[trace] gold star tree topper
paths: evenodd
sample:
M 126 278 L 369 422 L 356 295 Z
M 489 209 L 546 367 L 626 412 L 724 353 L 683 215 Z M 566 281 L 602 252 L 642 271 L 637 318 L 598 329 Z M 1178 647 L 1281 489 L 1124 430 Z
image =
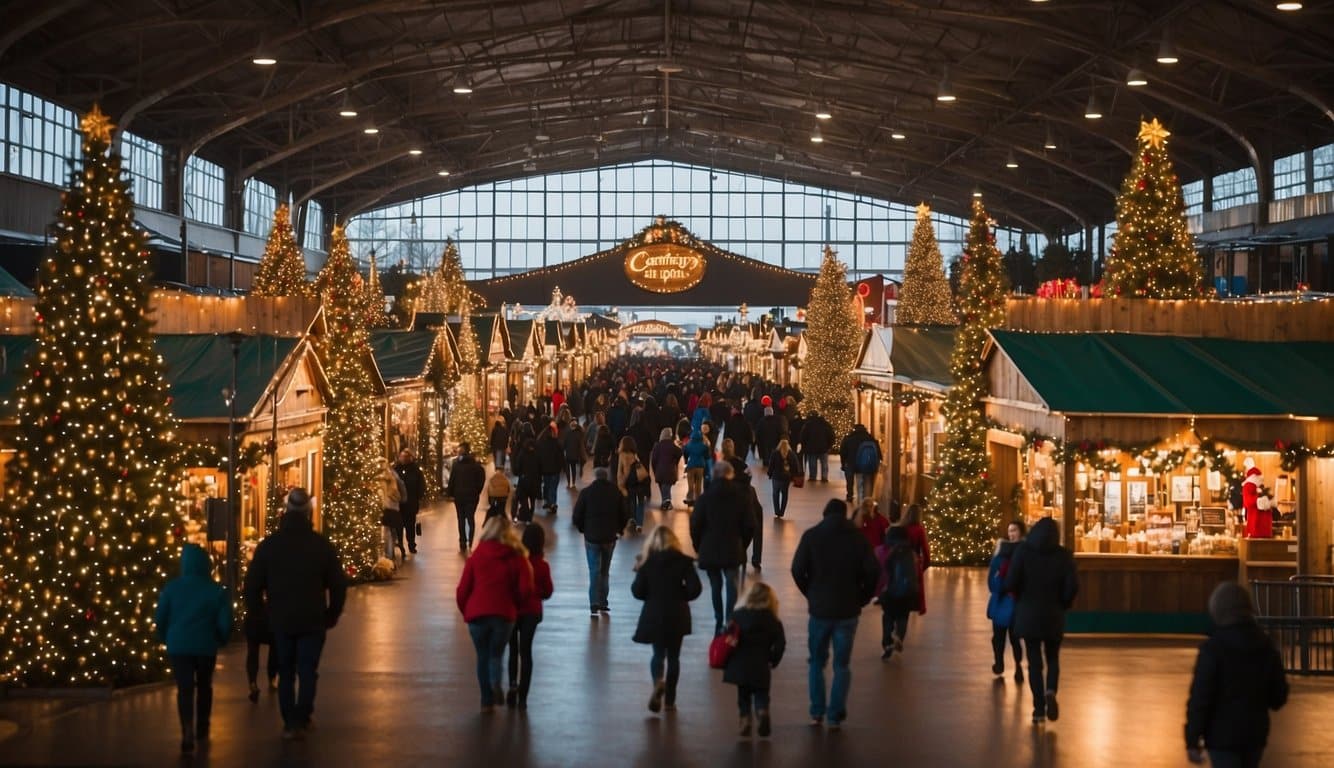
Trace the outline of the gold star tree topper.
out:
M 916 214 L 918 219 L 929 217 L 931 209 L 929 205 L 922 201 L 916 208 Z
M 1141 126 L 1138 137 L 1141 142 L 1147 143 L 1155 149 L 1159 149 L 1166 143 L 1167 137 L 1171 135 L 1161 123 L 1155 118 L 1147 122 L 1141 122 Z
M 94 104 L 90 111 L 82 118 L 80 123 L 82 131 L 89 140 L 98 141 L 109 144 L 111 140 L 111 135 L 114 125 L 108 116 L 101 111 L 98 105 Z

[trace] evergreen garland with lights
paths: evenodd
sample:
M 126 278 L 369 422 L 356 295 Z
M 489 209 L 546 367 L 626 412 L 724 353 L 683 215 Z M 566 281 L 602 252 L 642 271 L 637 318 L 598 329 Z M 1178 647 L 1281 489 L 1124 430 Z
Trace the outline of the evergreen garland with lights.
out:
M 952 308 L 953 300 L 935 235 L 929 206 L 924 202 L 917 207 L 917 218 L 912 240 L 907 255 L 902 286 L 895 314 L 895 324 L 900 325 L 954 325 L 957 321 Z
M 828 421 L 840 439 L 850 431 L 854 420 L 853 382 L 851 373 L 859 353 L 863 335 L 862 320 L 856 315 L 852 293 L 846 282 L 846 267 L 831 248 L 826 247 L 820 271 L 810 295 L 805 333 L 808 350 L 802 381 L 805 409 L 816 411 Z
M 982 363 L 989 330 L 1004 322 L 1005 296 L 1001 253 L 996 246 L 991 224 L 980 201 L 974 201 L 967 248 L 964 252 L 959 304 L 960 320 L 949 364 L 953 383 L 941 408 L 948 426 L 941 454 L 942 471 L 927 499 L 927 514 L 932 526 L 932 557 L 945 564 L 984 565 L 992 555 L 1000 503 L 990 481 L 986 437 L 988 426 L 981 403 L 988 391 Z
M 457 342 L 460 354 L 460 380 L 453 389 L 450 429 L 451 438 L 455 443 L 468 442 L 474 450 L 474 455 L 479 462 L 485 463 L 489 458 L 489 452 L 486 448 L 489 436 L 480 413 L 475 390 L 480 384 L 481 374 L 480 352 L 467 301 L 465 301 L 460 322 L 460 329 Z
M 173 522 L 179 471 L 168 387 L 151 335 L 149 265 L 145 233 L 136 226 L 129 182 L 122 176 L 122 160 L 111 143 L 112 124 L 96 107 L 81 120 L 83 159 L 62 199 L 51 257 L 42 265 L 35 308 L 36 340 L 15 395 L 18 425 L 0 556 L 0 635 L 3 639 L 3 675 L 14 684 L 26 686 L 121 686 L 165 679 L 168 666 L 151 624 L 160 587 L 178 571 Z
M 323 531 L 336 547 L 351 578 L 366 578 L 379 554 L 381 541 L 380 510 L 377 484 L 383 461 L 383 423 L 375 399 L 374 382 L 368 362 L 371 358 L 365 311 L 365 294 L 342 227 L 334 225 L 328 258 L 316 281 L 329 330 L 320 340 L 319 349 L 331 387 L 324 439 L 323 499 L 321 505 Z
M 1167 152 L 1168 131 L 1156 119 L 1142 123 L 1138 136 L 1138 151 L 1117 200 L 1117 227 L 1104 276 L 1105 292 L 1111 296 L 1169 299 L 1196 298 L 1202 296 L 1203 270 L 1187 225 L 1183 195 Z
M 303 254 L 296 240 L 290 219 L 290 207 L 284 203 L 277 206 L 263 256 L 256 272 L 251 291 L 253 295 L 274 297 L 289 296 L 310 296 L 313 292 L 311 284 L 306 280 L 306 268 Z

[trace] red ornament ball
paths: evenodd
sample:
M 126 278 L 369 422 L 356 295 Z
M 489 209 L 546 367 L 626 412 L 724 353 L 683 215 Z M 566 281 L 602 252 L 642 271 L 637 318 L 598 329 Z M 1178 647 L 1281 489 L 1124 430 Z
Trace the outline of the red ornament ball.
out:
M 84 617 L 86 620 L 90 622 L 94 620 L 96 616 L 94 612 L 90 609 L 85 612 Z
M 1151 162 L 1151 155 L 1148 153 L 1144 153 L 1142 157 L 1143 162 L 1147 164 L 1147 163 Z
M 1143 179 L 1141 179 L 1136 182 L 1137 189 L 1142 190 L 1146 189 L 1147 185 L 1146 181 Z
M 763 407 L 771 407 L 773 402 L 771 396 L 767 395 L 763 395 L 761 399 L 761 403 Z

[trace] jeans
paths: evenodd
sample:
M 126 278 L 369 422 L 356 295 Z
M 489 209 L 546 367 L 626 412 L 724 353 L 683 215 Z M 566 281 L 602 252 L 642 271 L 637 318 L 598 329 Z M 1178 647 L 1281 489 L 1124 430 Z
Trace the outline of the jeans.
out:
M 895 636 L 901 642 L 905 639 L 909 621 L 910 609 L 904 606 L 888 605 L 882 602 L 882 639 L 881 644 L 882 648 L 889 648 L 893 645 Z
M 1059 652 L 1062 638 L 1024 638 L 1029 668 L 1029 686 L 1034 698 L 1034 715 L 1045 715 L 1045 696 L 1047 692 L 1055 693 L 1058 689 L 1059 673 Z M 1045 690 L 1043 676 L 1044 658 L 1046 663 Z
M 665 509 L 669 508 L 671 504 L 671 490 L 674 484 L 669 482 L 659 482 L 658 485 L 662 501 L 661 507 Z
M 850 687 L 851 674 L 849 664 L 859 618 L 841 619 L 824 619 L 812 616 L 808 620 L 809 651 L 808 684 L 810 699 L 810 715 L 814 718 L 823 718 L 828 712 L 828 720 L 832 723 L 842 722 L 846 717 L 846 702 Z M 829 659 L 831 644 L 833 651 L 833 678 L 826 707 L 826 696 L 824 668 Z
M 416 520 L 419 510 L 419 502 L 400 502 L 400 512 L 403 522 L 403 527 L 399 533 L 406 533 L 407 548 L 411 553 L 416 553 Z M 399 547 L 402 548 L 402 538 L 399 538 Z
M 478 505 L 478 499 L 455 499 L 457 518 L 459 543 L 461 547 L 469 547 L 474 539 L 476 526 L 475 519 L 476 509 Z
M 1003 672 L 1004 667 L 1005 649 L 1007 634 L 1012 650 L 1016 669 L 1021 669 L 1023 654 L 1020 640 L 1014 635 L 1012 627 L 1002 627 L 993 623 L 992 643 L 994 658 L 994 664 Z
M 650 665 L 650 674 L 655 684 L 661 682 L 665 682 L 665 700 L 668 705 L 674 704 L 680 669 L 680 652 L 683 638 L 678 638 L 672 640 L 653 644 Z
M 615 547 L 615 542 L 599 543 L 585 541 L 585 545 L 589 574 L 589 601 L 591 609 L 608 608 L 609 580 L 609 573 L 612 557 Z
M 687 468 L 686 473 L 687 475 L 688 487 L 686 499 L 692 502 L 698 499 L 703 493 L 704 477 L 705 468 Z
M 731 617 L 733 608 L 737 600 L 737 586 L 739 575 L 739 568 L 734 567 L 722 569 L 710 568 L 705 570 L 710 584 L 715 621 L 715 635 L 720 633 Z M 724 599 L 724 586 L 727 593 Z
M 503 655 L 510 638 L 512 623 L 499 616 L 485 616 L 468 623 L 469 633 L 474 645 L 477 657 L 476 671 L 481 697 L 481 705 L 485 707 L 503 704 L 503 695 L 500 701 L 496 701 L 496 695 L 502 691 L 503 679 L 502 673 Z
M 494 464 L 497 470 L 503 470 L 505 467 L 506 451 L 503 449 L 493 451 Z
M 1208 749 L 1209 761 L 1211 768 L 1258 768 L 1263 750 L 1258 748 L 1245 751 L 1236 751 Z
M 382 526 L 382 533 L 384 548 L 384 556 L 392 561 L 395 557 L 395 549 L 403 546 L 399 543 L 403 535 L 403 531 L 401 527 L 389 526 Z
M 645 510 L 647 497 L 634 492 L 627 498 L 632 508 L 632 518 L 636 526 L 642 528 L 645 516 Z
M 544 503 L 553 509 L 557 506 L 557 498 L 556 494 L 560 479 L 560 473 L 554 474 L 545 474 L 542 476 L 543 494 Z
M 855 482 L 857 476 L 854 470 L 845 467 L 843 470 L 845 481 L 845 500 L 849 501 L 853 500 L 856 487 Z
M 217 656 L 181 655 L 171 655 L 169 658 L 177 688 L 177 707 L 183 738 L 192 738 L 195 733 L 205 737 L 208 732 L 213 698 L 212 681 Z
M 582 480 L 583 461 L 569 461 L 566 465 L 566 476 L 567 484 L 572 485 Z
M 744 717 L 750 715 L 752 711 L 752 699 L 755 711 L 764 712 L 769 709 L 770 699 L 768 688 L 756 688 L 744 685 L 738 685 L 738 707 L 740 715 Z
M 278 654 L 279 676 L 279 705 L 286 728 L 300 728 L 308 725 L 312 714 L 318 675 L 317 670 L 326 635 L 324 630 L 295 634 L 275 632 L 275 647 Z M 298 693 L 297 688 L 298 678 L 300 684 Z
M 819 469 L 819 476 L 822 481 L 828 481 L 828 453 L 823 453 L 815 454 L 806 452 L 805 457 L 807 468 L 807 477 L 813 481 L 817 476 L 816 470 Z
M 516 521 L 531 522 L 533 517 L 534 507 L 534 497 L 517 486 L 515 490 L 511 495 L 512 500 L 511 504 L 513 517 Z
M 754 567 L 759 568 L 761 564 L 763 549 L 763 515 L 761 510 L 759 519 L 756 522 L 751 544 L 751 562 Z
M 790 481 L 782 481 L 776 479 L 772 481 L 772 495 L 773 507 L 775 516 L 780 518 L 784 516 L 789 496 L 790 485 Z
M 541 615 L 520 615 L 513 626 L 509 640 L 508 672 L 511 690 L 517 690 L 518 701 L 522 706 L 526 702 L 532 679 L 532 651 L 535 631 L 541 619 Z
M 252 684 L 257 682 L 259 667 L 260 648 L 262 644 L 260 641 L 247 639 L 246 665 L 247 679 Z M 276 650 L 273 644 L 269 644 L 269 651 L 267 657 L 266 671 L 268 680 L 273 681 L 278 675 L 278 663 Z
M 857 473 L 858 501 L 873 497 L 876 478 L 876 473 Z

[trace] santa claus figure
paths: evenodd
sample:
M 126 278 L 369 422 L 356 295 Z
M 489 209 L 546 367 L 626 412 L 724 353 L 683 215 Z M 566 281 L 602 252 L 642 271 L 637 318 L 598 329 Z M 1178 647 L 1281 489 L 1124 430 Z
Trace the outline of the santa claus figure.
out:
M 1243 464 L 1245 470 L 1242 485 L 1243 506 L 1246 516 L 1246 538 L 1272 538 L 1272 508 L 1263 492 L 1261 471 L 1256 466 L 1253 458 L 1247 457 Z

